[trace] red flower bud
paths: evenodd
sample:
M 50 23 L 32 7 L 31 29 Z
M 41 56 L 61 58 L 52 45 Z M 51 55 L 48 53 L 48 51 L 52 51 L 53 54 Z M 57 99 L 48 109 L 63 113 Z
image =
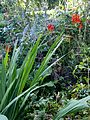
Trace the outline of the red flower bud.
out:
M 83 24 L 81 23 L 80 22 L 79 29 L 82 29 L 83 28 Z
M 5 49 L 7 53 L 8 51 L 8 53 L 11 52 L 12 47 L 10 46 L 12 45 L 6 45 Z

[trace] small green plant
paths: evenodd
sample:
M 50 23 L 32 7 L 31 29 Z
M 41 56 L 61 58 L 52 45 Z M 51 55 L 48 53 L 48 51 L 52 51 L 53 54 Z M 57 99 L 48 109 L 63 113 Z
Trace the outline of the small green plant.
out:
M 59 120 L 64 117 L 68 114 L 74 113 L 79 111 L 80 110 L 84 109 L 89 108 L 90 104 L 87 102 L 90 101 L 90 96 L 88 96 L 79 100 L 75 100 L 75 99 L 70 101 L 63 109 L 59 110 L 59 111 L 56 116 L 55 119 L 55 120 Z

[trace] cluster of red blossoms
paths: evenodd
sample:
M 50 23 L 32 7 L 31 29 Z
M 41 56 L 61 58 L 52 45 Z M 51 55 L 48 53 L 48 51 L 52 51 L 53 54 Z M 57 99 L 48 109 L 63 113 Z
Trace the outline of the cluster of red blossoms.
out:
M 80 25 L 78 26 L 80 30 L 81 29 L 83 28 L 82 20 L 81 22 L 80 15 L 76 14 L 73 14 L 72 17 L 72 23 L 74 24 L 78 23 Z M 54 32 L 55 26 L 52 24 L 48 24 L 47 27 L 48 30 L 52 32 L 53 30 Z
M 54 27 L 55 28 L 53 24 L 48 24 L 47 28 L 48 28 L 49 31 L 54 31 Z
M 73 24 L 78 23 L 79 23 L 79 28 L 82 29 L 83 27 L 82 20 L 81 22 L 80 15 L 76 14 L 73 14 L 72 17 L 72 22 Z

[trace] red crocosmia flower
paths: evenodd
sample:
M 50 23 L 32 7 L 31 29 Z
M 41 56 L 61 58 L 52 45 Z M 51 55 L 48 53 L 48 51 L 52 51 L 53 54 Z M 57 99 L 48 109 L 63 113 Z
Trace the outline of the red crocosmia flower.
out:
M 81 22 L 80 15 L 76 14 L 73 14 L 72 17 L 72 22 L 75 23 L 80 23 Z
M 83 28 L 83 24 L 81 23 L 80 22 L 79 29 L 82 29 Z
M 54 25 L 52 24 L 48 24 L 47 28 L 48 28 L 49 31 L 54 31 Z

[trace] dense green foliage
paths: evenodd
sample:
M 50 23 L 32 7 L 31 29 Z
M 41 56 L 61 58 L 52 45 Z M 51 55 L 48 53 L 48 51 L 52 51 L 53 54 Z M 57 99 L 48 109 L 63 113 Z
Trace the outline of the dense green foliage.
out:
M 87 0 L 1 0 L 0 3 L 0 93 L 0 119 L 5 120 L 20 120 L 22 117 L 22 120 L 77 120 L 89 120 L 90 118 L 90 64 L 90 2 Z

